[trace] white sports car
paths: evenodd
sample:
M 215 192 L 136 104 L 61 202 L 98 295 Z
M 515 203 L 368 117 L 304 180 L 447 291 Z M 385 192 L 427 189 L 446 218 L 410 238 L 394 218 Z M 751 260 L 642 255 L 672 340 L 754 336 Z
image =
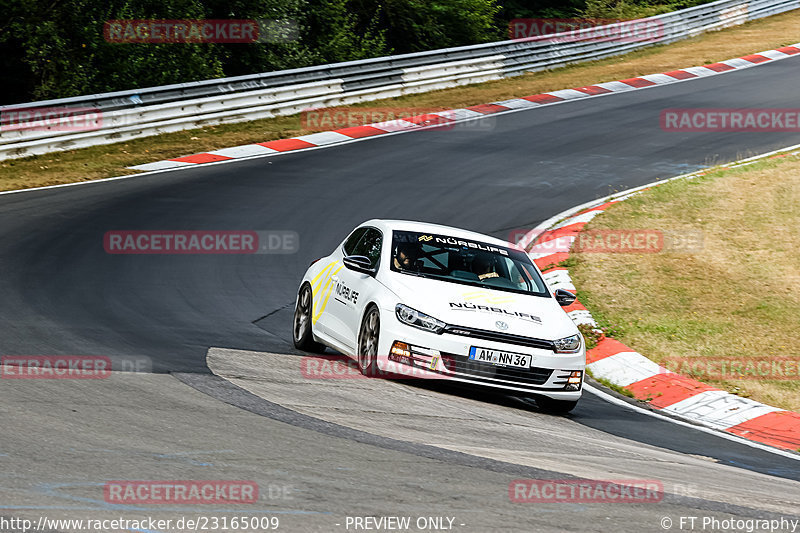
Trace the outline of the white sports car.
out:
M 502 389 L 534 397 L 540 408 L 553 412 L 569 412 L 581 396 L 585 362 L 585 344 L 578 329 L 561 307 L 572 303 L 576 297 L 563 289 L 551 294 L 539 271 L 525 252 L 501 240 L 473 232 L 433 224 L 390 220 L 370 220 L 357 227 L 331 254 L 312 263 L 304 275 L 297 296 L 293 325 L 294 345 L 301 350 L 318 352 L 327 346 L 355 359 L 364 375 L 398 374 L 423 378 L 446 379 Z

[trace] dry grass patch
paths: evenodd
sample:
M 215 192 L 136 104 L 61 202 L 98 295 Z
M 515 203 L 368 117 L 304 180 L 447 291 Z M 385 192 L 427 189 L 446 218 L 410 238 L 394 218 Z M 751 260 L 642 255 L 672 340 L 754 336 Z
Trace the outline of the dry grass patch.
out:
M 545 72 L 534 73 L 503 80 L 366 103 L 362 107 L 391 107 L 458 108 L 561 89 L 588 85 L 715 62 L 800 42 L 800 9 L 666 46 L 660 46 L 614 58 Z M 0 162 L 0 191 L 89 180 L 134 173 L 125 167 L 221 148 L 306 134 L 302 128 L 299 116 L 295 115 L 172 133 L 116 144 Z
M 700 369 L 710 361 L 746 363 L 789 356 L 794 362 L 789 368 L 800 366 L 800 349 L 794 335 L 800 321 L 800 159 L 796 157 L 781 160 L 770 160 L 738 169 L 714 172 L 705 177 L 668 183 L 616 205 L 590 223 L 589 229 L 613 228 L 650 229 L 678 232 L 703 231 L 703 249 L 698 253 L 606 254 L 575 253 L 571 272 L 588 306 L 602 321 L 622 323 L 622 341 L 656 361 L 702 361 Z M 708 379 L 709 374 L 697 374 L 697 378 L 743 396 L 791 410 L 800 410 L 800 375 L 788 380 L 751 379 L 735 380 Z

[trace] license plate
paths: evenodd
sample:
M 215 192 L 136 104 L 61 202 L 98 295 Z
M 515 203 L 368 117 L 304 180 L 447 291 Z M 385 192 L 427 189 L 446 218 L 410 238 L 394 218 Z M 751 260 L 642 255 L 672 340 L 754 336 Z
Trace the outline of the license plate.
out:
M 520 354 L 501 351 L 482 348 L 474 346 L 470 348 L 469 359 L 474 361 L 488 363 L 500 366 L 506 366 L 522 368 L 530 368 L 532 359 L 531 355 Z

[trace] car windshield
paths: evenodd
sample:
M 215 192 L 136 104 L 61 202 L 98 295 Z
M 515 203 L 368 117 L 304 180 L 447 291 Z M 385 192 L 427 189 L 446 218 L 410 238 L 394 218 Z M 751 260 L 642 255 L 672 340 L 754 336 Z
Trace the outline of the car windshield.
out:
M 393 271 L 450 282 L 538 296 L 549 296 L 546 285 L 526 254 L 522 251 L 477 241 L 437 234 L 395 230 L 393 236 L 390 266 Z

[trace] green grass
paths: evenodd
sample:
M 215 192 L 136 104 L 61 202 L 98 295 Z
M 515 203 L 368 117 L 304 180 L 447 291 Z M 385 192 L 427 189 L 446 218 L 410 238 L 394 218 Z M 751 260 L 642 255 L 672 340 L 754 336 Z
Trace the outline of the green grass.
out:
M 579 291 L 579 298 L 600 323 L 622 325 L 617 337 L 627 345 L 659 363 L 709 358 L 737 361 L 790 357 L 800 362 L 800 352 L 794 339 L 800 308 L 800 277 L 797 273 L 800 254 L 800 157 L 783 157 L 733 169 L 716 169 L 699 178 L 669 182 L 613 206 L 586 226 L 588 230 L 644 228 L 675 232 L 703 231 L 703 247 L 695 253 L 611 254 L 575 253 L 570 273 Z M 736 394 L 789 410 L 800 410 L 800 380 L 767 379 L 763 378 L 708 380 L 712 384 Z
M 618 393 L 627 397 L 634 398 L 633 393 L 627 389 L 619 385 L 615 384 L 604 378 L 600 378 L 593 376 L 587 368 L 587 373 L 596 381 L 606 387 Z

